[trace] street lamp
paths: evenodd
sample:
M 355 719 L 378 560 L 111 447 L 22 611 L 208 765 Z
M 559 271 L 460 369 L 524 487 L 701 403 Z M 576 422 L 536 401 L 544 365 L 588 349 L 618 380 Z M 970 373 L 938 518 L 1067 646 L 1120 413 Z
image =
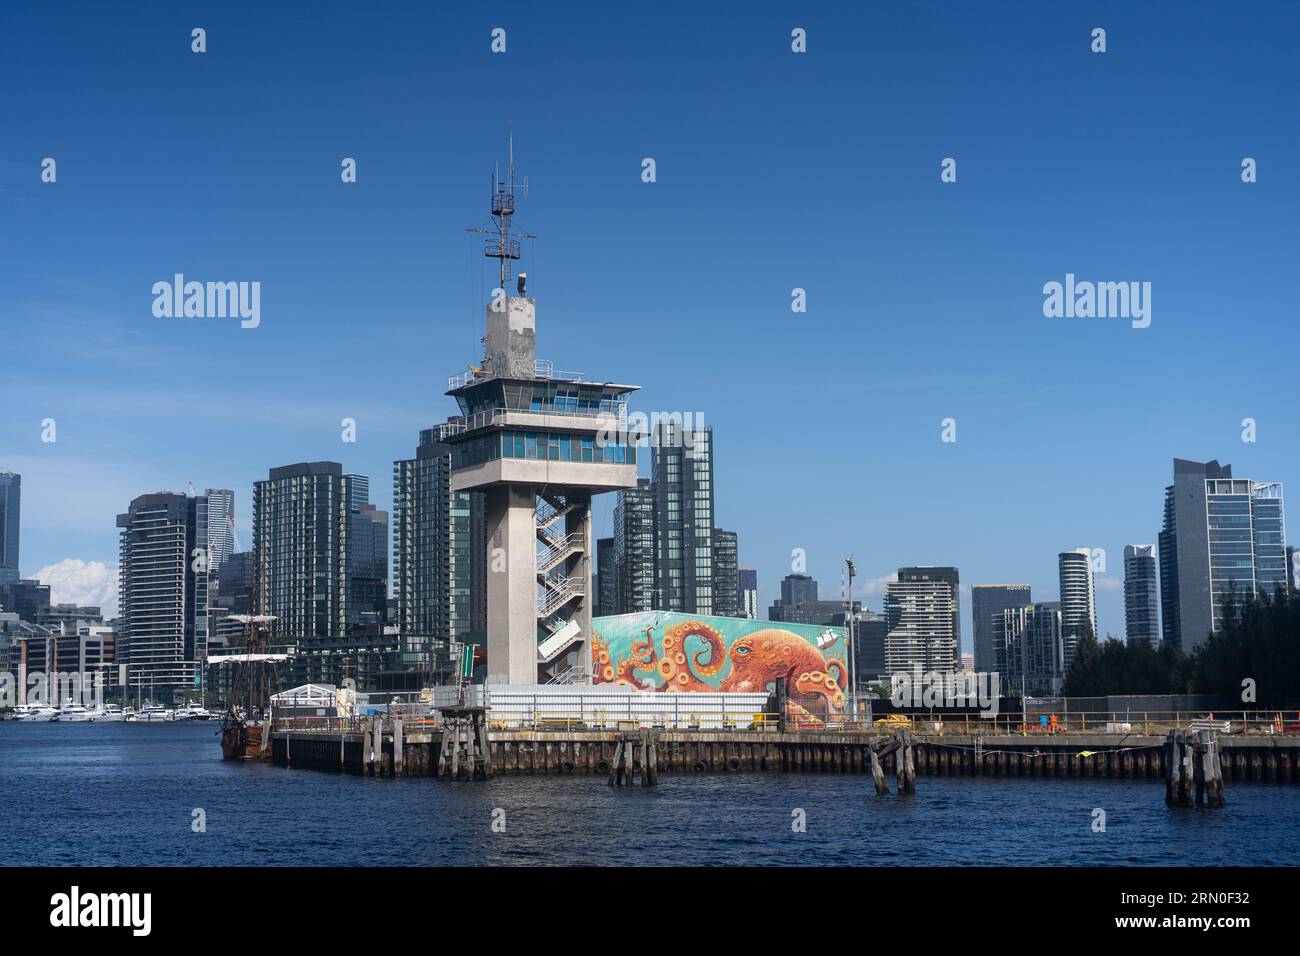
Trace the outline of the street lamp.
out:
M 846 609 L 846 621 L 849 646 L 849 687 L 850 712 L 855 721 L 858 716 L 856 685 L 857 685 L 856 662 L 856 633 L 853 609 L 853 581 L 856 575 L 856 568 L 851 552 L 845 559 L 848 582 Z

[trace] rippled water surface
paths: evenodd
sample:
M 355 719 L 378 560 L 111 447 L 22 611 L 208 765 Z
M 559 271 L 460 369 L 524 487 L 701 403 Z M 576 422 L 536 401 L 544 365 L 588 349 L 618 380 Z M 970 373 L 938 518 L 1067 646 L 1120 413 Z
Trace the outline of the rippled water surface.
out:
M 1218 811 L 1165 808 L 1162 781 L 921 778 L 914 798 L 876 797 L 868 776 L 662 774 L 658 788 L 615 790 L 600 777 L 503 777 L 487 783 L 446 783 L 427 778 L 377 779 L 221 761 L 214 724 L 0 724 L 0 861 L 7 865 L 455 865 L 459 864 L 1044 865 L 1300 865 L 1300 786 L 1227 783 L 1228 807 Z M 195 808 L 206 812 L 206 833 L 191 831 Z M 1093 832 L 1094 809 L 1105 810 L 1106 832 Z M 492 831 L 495 811 L 504 811 L 505 833 Z M 806 831 L 791 828 L 803 816 Z

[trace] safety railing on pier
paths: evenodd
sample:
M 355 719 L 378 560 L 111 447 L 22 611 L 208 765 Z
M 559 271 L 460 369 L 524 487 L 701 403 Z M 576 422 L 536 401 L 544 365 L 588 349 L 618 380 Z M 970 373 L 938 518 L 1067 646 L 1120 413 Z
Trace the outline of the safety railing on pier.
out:
M 1162 736 L 1171 730 L 1213 729 L 1222 734 L 1281 735 L 1300 735 L 1300 711 L 1102 711 L 1029 713 L 1018 711 L 984 714 L 967 711 L 953 712 L 895 713 L 872 718 L 838 718 L 832 715 L 813 714 L 803 720 L 805 726 L 820 723 L 827 729 L 852 728 L 855 732 L 866 727 L 904 726 L 919 735 L 1015 735 L 1030 736 L 1082 734 L 1095 735 L 1135 735 Z M 792 716 L 790 723 L 799 722 Z
M 893 714 L 875 718 L 805 712 L 786 716 L 745 706 L 732 713 L 717 709 L 692 711 L 688 694 L 679 695 L 672 712 L 637 713 L 621 707 L 568 710 L 550 707 L 512 708 L 507 716 L 487 716 L 490 729 L 529 732 L 625 731 L 641 728 L 689 731 L 805 732 L 823 734 L 887 734 L 903 726 L 919 736 L 1026 736 L 1043 737 L 1076 735 L 1163 736 L 1171 730 L 1215 729 L 1220 735 L 1300 735 L 1300 711 L 1246 711 L 1230 712 L 1179 711 L 1127 713 L 1103 712 L 1031 715 L 1001 713 L 987 716 L 968 712 Z M 274 717 L 273 731 L 331 734 L 359 733 L 373 716 L 402 719 L 406 734 L 441 729 L 439 714 L 428 703 L 391 705 L 385 713 L 339 717 L 310 716 Z

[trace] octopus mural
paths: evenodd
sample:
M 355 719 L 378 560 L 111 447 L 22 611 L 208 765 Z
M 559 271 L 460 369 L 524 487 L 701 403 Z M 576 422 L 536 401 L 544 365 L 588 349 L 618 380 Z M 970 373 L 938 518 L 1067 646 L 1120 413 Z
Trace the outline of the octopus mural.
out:
M 788 696 L 787 715 L 806 725 L 821 723 L 812 711 L 832 716 L 844 712 L 847 669 L 842 658 L 844 641 L 840 629 L 783 625 L 729 618 L 687 618 L 682 615 L 652 613 L 595 619 L 591 644 L 593 681 L 630 687 L 645 692 L 685 692 L 708 691 L 769 692 L 778 678 L 785 678 Z M 627 652 L 618 653 L 602 633 L 618 630 L 633 635 L 622 642 Z M 655 630 L 663 632 L 656 644 Z

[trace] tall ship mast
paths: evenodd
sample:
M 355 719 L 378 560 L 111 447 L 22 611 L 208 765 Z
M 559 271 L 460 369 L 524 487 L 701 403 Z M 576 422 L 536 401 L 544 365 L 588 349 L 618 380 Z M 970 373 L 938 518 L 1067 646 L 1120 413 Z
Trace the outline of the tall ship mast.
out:
M 288 659 L 288 654 L 270 652 L 269 624 L 278 618 L 264 613 L 264 590 L 259 584 L 257 601 L 260 614 L 229 615 L 231 619 L 241 623 L 246 627 L 243 653 L 225 656 L 215 659 L 221 663 L 228 663 L 237 668 L 232 692 L 222 719 L 220 735 L 223 758 L 228 760 L 271 759 L 271 699 L 279 685 L 278 663 Z

